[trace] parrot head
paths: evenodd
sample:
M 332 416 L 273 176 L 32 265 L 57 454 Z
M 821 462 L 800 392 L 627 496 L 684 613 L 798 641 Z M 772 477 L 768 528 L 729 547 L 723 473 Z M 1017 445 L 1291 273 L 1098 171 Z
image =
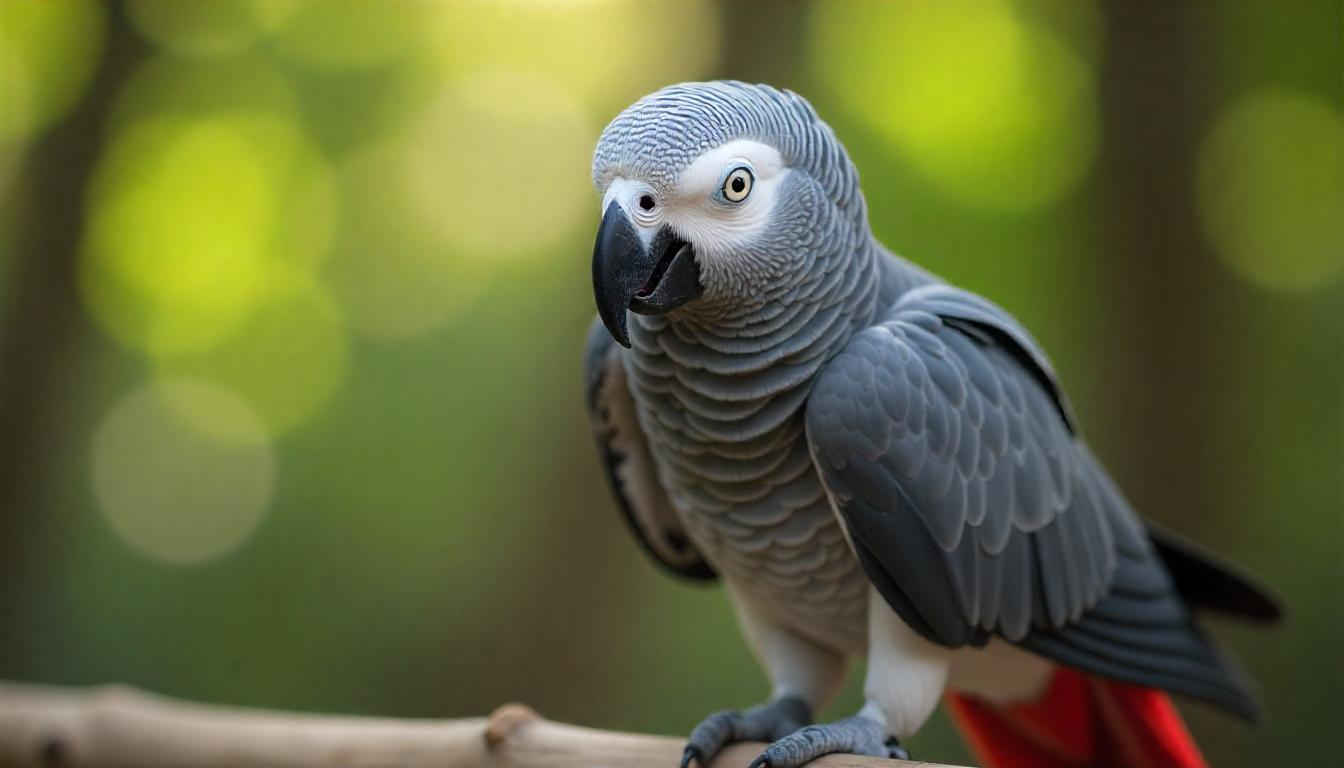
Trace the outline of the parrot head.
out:
M 617 116 L 602 132 L 594 156 L 592 173 L 603 211 L 593 253 L 592 275 L 598 314 L 615 340 L 630 347 L 626 310 L 645 315 L 681 314 L 699 318 L 730 317 L 757 310 L 794 290 L 801 281 L 833 271 L 816 261 L 841 257 L 840 242 L 852 242 L 849 230 L 867 230 L 866 216 L 855 169 L 834 134 L 801 96 L 766 86 L 722 81 L 669 86 L 640 100 Z

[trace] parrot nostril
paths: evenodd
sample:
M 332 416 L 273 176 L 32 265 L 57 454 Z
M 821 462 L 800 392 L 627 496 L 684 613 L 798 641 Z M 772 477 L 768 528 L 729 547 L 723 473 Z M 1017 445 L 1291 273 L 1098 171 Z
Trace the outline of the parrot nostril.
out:
M 652 210 L 656 204 L 650 195 L 646 194 L 640 197 L 638 202 L 639 206 L 642 210 L 647 212 Z

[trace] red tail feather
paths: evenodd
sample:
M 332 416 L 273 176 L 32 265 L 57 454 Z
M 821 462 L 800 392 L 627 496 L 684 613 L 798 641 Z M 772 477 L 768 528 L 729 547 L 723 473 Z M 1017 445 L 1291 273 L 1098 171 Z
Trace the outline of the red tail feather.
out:
M 974 697 L 948 693 L 949 712 L 981 761 L 991 768 L 1091 768 L 1104 766 L 1146 768 L 1206 768 L 1206 763 L 1169 698 L 1161 691 L 1100 679 L 1063 667 L 1057 668 L 1045 693 L 1035 702 L 1006 705 L 992 704 Z

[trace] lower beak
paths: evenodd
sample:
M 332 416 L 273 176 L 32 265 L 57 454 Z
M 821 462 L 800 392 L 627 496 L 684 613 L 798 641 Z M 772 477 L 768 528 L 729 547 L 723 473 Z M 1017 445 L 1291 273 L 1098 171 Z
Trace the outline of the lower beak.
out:
M 692 247 L 665 226 L 660 229 L 647 248 L 625 212 L 614 200 L 604 214 L 596 239 L 592 263 L 594 294 L 599 315 L 614 339 L 627 348 L 631 346 L 628 333 L 626 310 L 649 315 L 659 315 L 674 310 L 702 294 L 699 269 Z

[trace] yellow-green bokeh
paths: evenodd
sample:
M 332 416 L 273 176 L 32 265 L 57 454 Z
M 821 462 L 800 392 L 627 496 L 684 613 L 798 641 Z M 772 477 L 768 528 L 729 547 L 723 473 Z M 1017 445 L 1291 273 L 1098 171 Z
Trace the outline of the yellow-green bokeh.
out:
M 1052 203 L 1076 189 L 1090 167 L 1097 148 L 1095 77 L 1086 38 L 1071 40 L 1017 12 L 1007 0 L 946 0 L 942 2 L 850 0 L 812 7 L 811 57 L 819 79 L 851 117 L 894 145 L 933 186 L 964 204 L 995 210 L 1030 210 Z
M 502 70 L 543 74 L 601 113 L 621 108 L 639 96 L 673 82 L 700 79 L 708 75 L 719 53 L 720 20 L 711 3 L 700 0 L 681 2 L 646 2 L 639 0 L 560 2 L 468 0 L 441 4 L 426 51 L 448 76 L 462 76 L 481 71 Z M 516 98 L 526 104 L 525 93 Z
M 535 254 L 568 233 L 594 209 L 587 174 L 596 129 L 566 89 L 544 75 L 488 70 L 451 84 L 414 127 L 408 146 L 414 212 L 464 255 L 491 260 L 522 254 Z
M 257 299 L 264 294 L 269 271 L 276 262 L 310 263 L 325 249 L 329 226 L 329 196 L 323 160 L 294 124 L 265 117 L 154 118 L 131 124 L 115 137 L 92 182 L 88 205 L 88 229 L 81 261 L 81 286 L 94 318 L 120 342 L 155 357 L 169 357 L 216 343 L 244 319 Z
M 82 265 L 83 289 L 96 319 L 120 341 L 154 355 L 168 355 L 216 341 L 239 322 L 263 287 L 266 233 L 274 224 L 277 202 L 264 162 L 256 156 L 237 123 L 225 120 L 162 120 L 137 122 L 115 140 L 102 164 L 90 197 L 88 239 Z
M 102 50 L 106 23 L 104 6 L 95 0 L 6 0 L 0 3 L 0 145 L 18 142 L 47 127 L 67 113 L 76 103 L 88 85 Z
M 1261 287 L 1289 293 L 1323 289 L 1344 273 L 1344 117 L 1324 100 L 1274 87 L 1255 92 L 1226 107 L 1218 116 L 1203 143 L 1198 160 L 1198 196 L 1200 219 L 1205 233 L 1218 255 L 1237 275 Z
M 276 265 L 311 269 L 327 251 L 336 203 L 327 160 L 298 122 L 290 87 L 263 58 L 244 56 L 196 62 L 159 56 L 137 69 L 109 113 L 109 141 L 91 181 L 86 206 L 87 226 L 80 264 L 81 288 L 95 320 L 118 341 L 154 358 L 169 358 L 215 345 L 242 322 L 266 293 Z

